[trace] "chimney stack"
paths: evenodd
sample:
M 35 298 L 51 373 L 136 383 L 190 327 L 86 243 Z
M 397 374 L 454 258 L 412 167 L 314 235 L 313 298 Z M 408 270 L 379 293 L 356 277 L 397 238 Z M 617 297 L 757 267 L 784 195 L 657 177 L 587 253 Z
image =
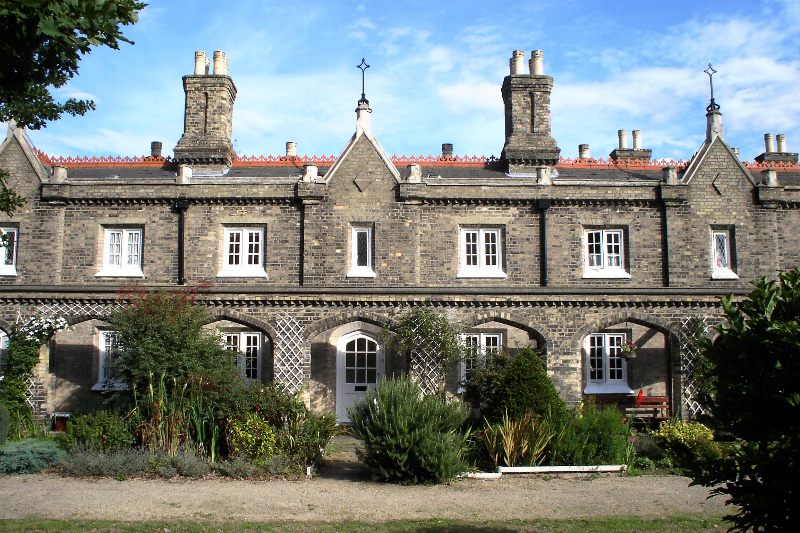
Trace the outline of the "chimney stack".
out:
M 219 51 L 214 52 L 214 72 L 211 76 L 206 68 L 207 58 L 205 52 L 199 51 L 195 53 L 194 74 L 183 77 L 185 99 L 184 132 L 174 150 L 175 161 L 179 164 L 191 164 L 195 174 L 207 173 L 212 174 L 220 173 L 231 164 L 235 154 L 231 138 L 233 107 L 237 91 L 232 79 L 227 76 L 228 62 L 223 52 Z
M 550 104 L 554 78 L 543 74 L 541 50 L 532 50 L 528 74 L 523 73 L 521 63 L 524 55 L 521 51 L 515 50 L 510 60 L 511 74 L 505 77 L 501 89 L 505 112 L 505 140 L 501 156 L 502 163 L 507 172 L 512 175 L 518 174 L 531 175 L 537 173 L 536 168 L 543 165 L 554 166 L 559 158 L 560 150 L 552 136 Z
M 777 150 L 776 152 L 774 136 L 770 133 L 764 134 L 765 152 L 755 157 L 755 161 L 759 163 L 772 162 L 778 162 L 794 164 L 798 163 L 798 153 L 789 152 L 785 134 L 777 134 Z
M 618 132 L 618 148 L 612 151 L 609 156 L 613 161 L 622 160 L 650 161 L 652 150 L 642 148 L 641 137 L 641 131 L 637 129 L 632 131 L 633 143 L 633 147 L 628 149 L 627 140 L 627 130 L 621 128 Z
M 453 157 L 453 144 L 449 143 L 443 143 L 442 146 L 442 159 L 452 159 Z
M 293 141 L 287 141 L 285 145 L 285 154 L 287 158 L 292 158 L 297 157 L 297 143 Z
M 589 144 L 579 144 L 578 149 L 578 154 L 579 159 L 589 159 L 590 157 L 590 148 Z
M 151 144 L 151 157 L 161 157 L 162 155 L 162 146 L 163 146 L 162 142 L 158 141 L 152 141 Z

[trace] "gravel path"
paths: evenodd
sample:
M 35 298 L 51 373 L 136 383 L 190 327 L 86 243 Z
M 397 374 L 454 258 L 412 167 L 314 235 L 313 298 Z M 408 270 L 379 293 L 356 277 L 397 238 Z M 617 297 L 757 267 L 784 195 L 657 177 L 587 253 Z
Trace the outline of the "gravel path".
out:
M 0 476 L 0 519 L 31 517 L 55 518 L 108 519 L 131 521 L 155 519 L 216 520 L 234 519 L 246 521 L 299 520 L 328 521 L 349 519 L 367 521 L 402 519 L 449 518 L 469 520 L 586 517 L 604 515 L 636 515 L 646 517 L 661 517 L 675 514 L 718 515 L 727 511 L 721 498 L 706 499 L 708 491 L 701 487 L 688 487 L 689 479 L 677 476 L 651 477 L 542 478 L 505 476 L 498 480 L 461 480 L 447 486 L 408 487 L 337 478 L 321 478 L 299 481 L 274 480 L 263 482 L 212 480 L 191 481 L 84 479 L 65 478 L 49 474 Z

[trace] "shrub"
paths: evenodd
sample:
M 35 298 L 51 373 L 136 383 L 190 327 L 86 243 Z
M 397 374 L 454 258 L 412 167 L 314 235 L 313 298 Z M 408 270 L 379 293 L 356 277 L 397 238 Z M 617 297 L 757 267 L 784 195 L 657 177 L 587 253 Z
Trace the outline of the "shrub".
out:
M 244 457 L 250 459 L 255 463 L 265 460 L 275 454 L 276 449 L 275 445 L 276 437 L 274 429 L 257 414 L 252 413 L 240 420 L 228 420 L 227 432 L 228 445 L 231 457 Z
M 473 421 L 486 420 L 493 422 L 501 422 L 506 413 L 512 419 L 517 419 L 529 412 L 542 416 L 548 414 L 557 418 L 566 412 L 566 406 L 559 396 L 545 370 L 540 357 L 533 349 L 527 348 L 522 350 L 515 356 L 505 354 L 493 356 L 486 361 L 484 367 L 472 371 L 465 384 L 464 398 L 471 405 Z
M 133 476 L 146 474 L 149 467 L 151 454 L 145 451 L 137 449 L 118 449 L 111 451 L 101 451 L 83 446 L 79 444 L 73 447 L 61 466 L 62 471 L 68 474 L 79 477 L 108 477 L 121 480 Z
M 573 410 L 561 419 L 560 425 L 552 442 L 551 457 L 552 464 L 565 465 L 629 464 L 633 458 L 632 430 L 629 424 L 624 422 L 621 413 L 614 407 L 598 407 L 591 403 Z
M 253 477 L 259 473 L 259 469 L 242 457 L 238 457 L 230 461 L 213 463 L 211 467 L 213 471 L 221 475 L 235 479 L 245 479 Z
M 6 443 L 10 428 L 10 421 L 11 423 L 10 414 L 8 408 L 2 403 L 0 403 L 0 446 L 5 445 Z
M 55 441 L 48 439 L 29 439 L 11 442 L 0 448 L 0 473 L 35 473 L 58 464 L 66 457 L 66 453 Z
M 318 415 L 309 411 L 304 405 L 300 404 L 302 408 L 291 411 L 285 417 L 284 427 L 279 434 L 279 445 L 282 451 L 303 466 L 312 465 L 322 454 L 324 449 L 338 430 L 336 423 L 335 415 L 331 414 Z
M 186 382 L 190 377 L 199 375 L 212 384 L 219 384 L 221 389 L 235 380 L 236 369 L 234 360 L 224 348 L 216 336 L 203 328 L 207 321 L 207 310 L 194 304 L 192 295 L 187 292 L 152 291 L 130 294 L 130 303 L 111 315 L 107 320 L 120 337 L 120 357 L 117 369 L 132 388 L 144 392 L 152 376 L 166 375 L 176 379 L 179 384 Z
M 658 430 L 651 433 L 654 437 L 666 451 L 671 459 L 673 464 L 690 474 L 699 472 L 706 468 L 708 463 L 712 463 L 723 459 L 728 455 L 723 445 L 714 441 L 713 432 L 706 426 L 698 422 L 688 422 L 676 419 L 672 419 L 664 422 Z
M 501 423 L 492 424 L 488 422 L 481 434 L 485 449 L 495 466 L 503 464 L 507 466 L 535 466 L 541 464 L 545 458 L 547 449 L 555 433 L 551 425 L 544 418 L 530 412 L 515 420 L 511 418 L 506 414 Z
M 465 415 L 460 405 L 446 402 L 437 397 L 422 396 L 417 385 L 407 378 L 389 379 L 382 382 L 351 408 L 350 413 L 354 434 L 364 442 L 363 460 L 376 479 L 405 483 L 444 482 L 451 479 L 465 467 L 466 438 L 459 430 L 465 420 Z
M 64 442 L 68 450 L 77 445 L 94 448 L 101 451 L 109 451 L 132 446 L 134 442 L 133 436 L 130 430 L 128 421 L 124 420 L 118 413 L 102 410 L 94 413 L 76 416 L 68 422 L 64 437 Z
M 739 512 L 733 517 L 736 528 L 759 530 L 792 530 L 800 520 L 800 507 L 797 503 L 800 490 L 800 400 L 800 268 L 778 274 L 778 280 L 762 279 L 754 283 L 755 289 L 744 299 L 735 303 L 731 297 L 722 298 L 722 305 L 726 323 L 720 326 L 713 342 L 706 340 L 693 377 L 699 388 L 699 400 L 709 411 L 714 426 L 728 433 L 736 440 L 729 450 L 723 450 L 721 460 L 711 455 L 702 468 L 691 475 L 695 482 L 716 487 L 713 492 L 728 495 Z

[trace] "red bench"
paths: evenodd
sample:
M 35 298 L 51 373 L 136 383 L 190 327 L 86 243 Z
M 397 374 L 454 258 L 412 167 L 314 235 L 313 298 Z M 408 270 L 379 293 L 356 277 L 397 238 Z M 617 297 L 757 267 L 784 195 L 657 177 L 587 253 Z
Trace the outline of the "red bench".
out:
M 635 401 L 634 407 L 626 407 L 625 412 L 627 416 L 647 422 L 648 421 L 656 422 L 668 419 L 670 416 L 670 402 L 668 396 L 645 396 L 643 390 L 640 389 Z

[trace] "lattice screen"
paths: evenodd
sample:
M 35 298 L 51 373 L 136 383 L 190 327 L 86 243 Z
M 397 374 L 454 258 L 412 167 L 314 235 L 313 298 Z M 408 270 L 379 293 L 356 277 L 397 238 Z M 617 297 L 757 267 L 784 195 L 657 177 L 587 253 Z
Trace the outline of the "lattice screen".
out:
M 276 332 L 276 338 L 274 342 L 275 381 L 284 385 L 287 391 L 293 394 L 299 391 L 304 381 L 304 362 L 305 358 L 304 347 L 304 336 L 305 326 L 292 316 L 285 314 L 278 317 Z
M 106 316 L 120 308 L 125 304 L 118 302 L 101 303 L 95 302 L 55 302 L 57 303 L 42 304 L 36 308 L 35 315 L 40 316 L 51 316 L 58 315 L 68 317 L 75 317 L 94 316 L 101 317 Z
M 679 339 L 681 372 L 683 376 L 682 386 L 683 390 L 684 403 L 690 418 L 695 418 L 699 415 L 704 413 L 704 409 L 695 399 L 696 387 L 690 378 L 696 359 L 699 354 L 699 347 L 698 343 L 699 337 L 707 335 L 711 327 L 711 318 L 704 317 L 685 317 L 680 320 Z
M 441 391 L 443 387 L 444 377 L 441 366 L 436 355 L 441 352 L 441 344 L 437 341 L 433 339 L 428 339 L 424 342 L 425 339 L 421 336 L 417 336 L 413 343 L 418 346 L 418 349 L 412 352 L 410 360 L 410 375 L 412 380 L 419 386 L 422 393 L 426 395 L 435 394 Z

